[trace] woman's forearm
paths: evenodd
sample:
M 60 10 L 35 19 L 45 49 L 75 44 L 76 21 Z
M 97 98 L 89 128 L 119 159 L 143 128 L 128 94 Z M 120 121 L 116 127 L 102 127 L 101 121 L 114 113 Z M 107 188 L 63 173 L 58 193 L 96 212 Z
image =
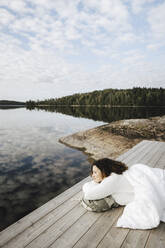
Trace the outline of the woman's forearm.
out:
M 114 192 L 114 187 L 112 187 L 113 180 L 106 178 L 101 183 L 97 183 L 93 181 L 91 181 L 87 183 L 84 184 L 83 187 L 84 198 L 88 200 L 94 200 L 101 199 L 108 196 Z

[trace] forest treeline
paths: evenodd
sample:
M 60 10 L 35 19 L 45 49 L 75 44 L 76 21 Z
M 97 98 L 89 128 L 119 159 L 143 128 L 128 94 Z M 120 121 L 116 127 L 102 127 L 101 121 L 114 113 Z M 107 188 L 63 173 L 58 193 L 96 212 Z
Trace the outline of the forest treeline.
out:
M 25 105 L 25 102 L 21 102 L 8 100 L 0 100 L 0 105 Z
M 40 105 L 64 105 L 69 106 L 80 105 L 95 105 L 122 106 L 165 106 L 165 89 L 163 88 L 147 88 L 135 87 L 132 89 L 114 89 L 96 90 L 92 92 L 86 93 L 79 93 L 59 98 L 54 98 L 48 99 L 41 101 L 31 101 L 31 100 L 26 102 L 27 107 L 32 107 Z

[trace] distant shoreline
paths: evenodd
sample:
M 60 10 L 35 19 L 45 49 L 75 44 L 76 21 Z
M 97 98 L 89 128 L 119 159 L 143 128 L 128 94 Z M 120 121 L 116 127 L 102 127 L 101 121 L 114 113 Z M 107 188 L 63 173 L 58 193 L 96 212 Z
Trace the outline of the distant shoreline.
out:
M 25 106 L 25 103 L 24 105 L 14 104 L 16 105 L 12 104 L 7 104 L 9 105 L 4 104 L 0 104 L 0 106 Z
M 2 106 L 6 107 L 5 106 L 7 107 L 12 106 L 16 106 L 14 107 L 19 106 L 24 106 L 27 104 L 25 102 L 10 100 L 0 100 L 0 104 L 1 108 Z
M 138 106 L 134 105 L 59 105 L 45 104 L 39 104 L 41 105 L 36 105 L 33 107 L 46 106 L 53 106 L 51 107 L 56 106 L 64 106 L 77 107 L 86 106 L 91 107 L 89 106 L 100 107 L 147 107 L 145 108 L 150 107 L 165 107 L 165 106 L 149 105 L 151 106 L 142 105 L 140 106 L 136 105 Z

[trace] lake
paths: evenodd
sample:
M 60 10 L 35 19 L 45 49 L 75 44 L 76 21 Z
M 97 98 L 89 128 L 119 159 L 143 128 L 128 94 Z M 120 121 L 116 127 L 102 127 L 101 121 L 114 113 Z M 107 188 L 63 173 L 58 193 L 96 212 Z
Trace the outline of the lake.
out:
M 165 108 L 131 108 L 125 107 L 119 108 L 91 107 L 63 107 L 35 109 L 29 110 L 25 108 L 14 108 L 4 107 L 0 109 L 0 230 L 2 230 L 59 194 L 89 175 L 90 165 L 88 158 L 83 152 L 68 147 L 58 142 L 59 138 L 79 131 L 91 128 L 116 120 L 134 118 L 146 118 L 150 116 L 165 115 Z

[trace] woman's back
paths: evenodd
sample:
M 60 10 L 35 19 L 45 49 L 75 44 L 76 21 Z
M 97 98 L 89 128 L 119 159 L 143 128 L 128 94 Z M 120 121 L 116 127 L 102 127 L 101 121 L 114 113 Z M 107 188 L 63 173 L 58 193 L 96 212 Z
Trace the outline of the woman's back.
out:
M 126 171 L 122 173 L 124 174 L 119 175 L 114 173 L 111 174 L 114 176 L 113 174 L 115 174 L 116 180 L 116 188 L 114 193 L 112 193 L 112 195 L 116 202 L 121 205 L 125 205 L 132 201 L 133 201 L 134 197 L 134 189 L 132 185 L 130 183 L 125 176 Z

